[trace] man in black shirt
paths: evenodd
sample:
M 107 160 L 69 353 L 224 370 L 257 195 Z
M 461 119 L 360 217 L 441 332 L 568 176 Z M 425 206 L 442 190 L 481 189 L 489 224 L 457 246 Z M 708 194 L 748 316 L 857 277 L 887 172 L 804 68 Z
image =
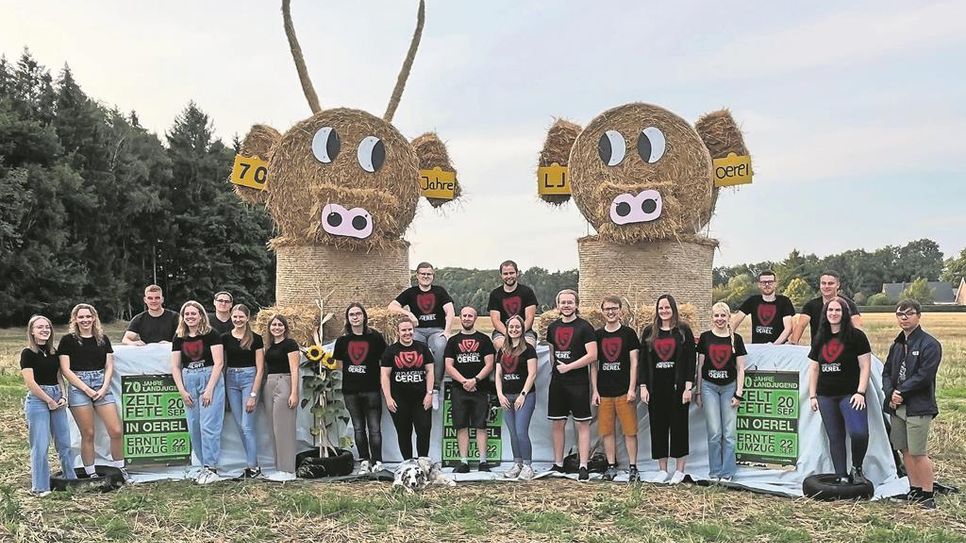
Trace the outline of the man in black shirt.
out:
M 213 300 L 215 312 L 208 312 L 209 323 L 211 327 L 221 334 L 229 332 L 233 329 L 233 324 L 231 320 L 231 309 L 233 305 L 233 297 L 228 291 L 220 291 L 215 294 Z
M 862 318 L 856 305 L 851 299 L 839 293 L 841 282 L 840 274 L 836 271 L 828 270 L 821 274 L 819 286 L 821 295 L 805 303 L 795 325 L 795 327 L 787 343 L 798 344 L 807 325 L 810 330 L 810 339 L 814 340 L 820 324 L 824 305 L 837 296 L 843 298 L 849 306 L 853 327 L 862 329 Z
M 463 307 L 460 313 L 461 331 L 449 338 L 445 351 L 445 362 L 446 374 L 454 381 L 450 384 L 453 427 L 457 428 L 457 441 L 461 460 L 453 473 L 466 473 L 470 470 L 468 465 L 469 449 L 469 428 L 476 428 L 476 439 L 479 457 L 479 471 L 489 471 L 490 467 L 487 461 L 487 424 L 489 412 L 489 397 L 485 389 L 480 385 L 494 369 L 495 350 L 489 338 L 484 334 L 475 330 L 477 311 L 472 307 Z
M 518 276 L 518 268 L 516 263 L 510 259 L 500 264 L 500 269 L 503 285 L 493 290 L 490 294 L 487 308 L 494 330 L 492 338 L 495 349 L 499 350 L 503 345 L 506 334 L 505 322 L 513 315 L 520 315 L 524 320 L 524 340 L 535 347 L 537 339 L 536 333 L 532 330 L 538 303 L 535 294 L 531 288 L 517 282 Z
M 752 343 L 771 343 L 777 345 L 785 343 L 792 330 L 792 320 L 795 314 L 794 306 L 788 297 L 776 293 L 777 282 L 775 273 L 769 269 L 758 273 L 758 287 L 761 294 L 751 296 L 743 303 L 732 318 L 731 323 L 732 330 L 736 330 L 747 315 L 751 315 L 752 323 Z
M 160 286 L 151 284 L 145 288 L 143 300 L 146 306 L 147 310 L 135 316 L 130 322 L 122 340 L 122 344 L 142 346 L 151 343 L 170 343 L 177 329 L 179 314 L 163 307 L 164 297 Z

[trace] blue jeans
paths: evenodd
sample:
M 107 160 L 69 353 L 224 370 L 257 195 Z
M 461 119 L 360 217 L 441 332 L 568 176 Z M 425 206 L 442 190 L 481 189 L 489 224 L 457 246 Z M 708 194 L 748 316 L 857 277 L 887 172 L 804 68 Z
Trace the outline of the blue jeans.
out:
M 820 412 L 829 443 L 829 448 L 836 475 L 843 477 L 848 475 L 846 461 L 846 432 L 851 442 L 852 458 L 853 466 L 862 466 L 867 451 L 869 438 L 869 428 L 867 408 L 863 410 L 856 410 L 850 405 L 851 395 L 841 396 L 824 396 L 818 395 L 817 399 Z
M 423 328 L 415 328 L 413 336 L 415 340 L 425 343 L 432 353 L 434 360 L 434 388 L 439 389 L 445 376 L 444 353 L 447 341 L 443 328 L 433 327 L 427 327 Z
M 736 445 L 736 434 L 737 408 L 731 407 L 731 401 L 737 389 L 737 383 L 733 382 L 726 385 L 719 385 L 702 379 L 701 387 L 702 403 L 708 437 L 709 471 L 709 477 L 713 478 L 734 476 L 737 470 L 735 449 Z
M 69 384 L 68 393 L 68 402 L 70 407 L 74 407 L 88 405 L 92 405 L 96 406 L 117 403 L 115 397 L 109 388 L 107 392 L 104 396 L 95 402 L 83 391 L 72 384 Z M 105 370 L 92 370 L 90 371 L 78 371 L 74 372 L 81 381 L 94 390 L 100 389 L 104 384 Z
M 54 411 L 49 410 L 48 404 L 29 392 L 24 403 L 24 412 L 28 427 L 28 435 L 30 447 L 32 490 L 37 492 L 50 491 L 50 469 L 48 461 L 48 450 L 51 434 L 53 434 L 55 447 L 58 453 L 64 475 L 68 479 L 76 479 L 72 463 L 73 454 L 66 406 Z M 55 401 L 62 399 L 62 391 L 59 385 L 39 385 Z
M 506 397 L 512 407 L 504 411 L 505 422 L 510 434 L 511 449 L 517 463 L 531 464 L 532 460 L 532 445 L 529 435 L 529 427 L 535 407 L 536 396 L 532 390 L 526 397 L 522 407 L 518 412 L 513 406 L 520 394 L 507 394 Z
M 246 455 L 247 466 L 253 468 L 258 466 L 257 449 L 256 418 L 257 411 L 249 413 L 245 408 L 253 388 L 257 371 L 255 367 L 232 368 L 228 366 L 225 370 L 225 383 L 227 398 L 233 418 L 240 432 Z
M 201 397 L 212 375 L 213 367 L 209 366 L 195 369 L 182 368 L 183 385 L 194 403 L 191 407 L 185 406 L 185 411 L 193 452 L 203 466 L 216 467 L 220 459 L 221 445 L 221 435 L 224 421 L 225 399 L 225 386 L 223 377 L 219 375 L 209 406 L 202 406 Z

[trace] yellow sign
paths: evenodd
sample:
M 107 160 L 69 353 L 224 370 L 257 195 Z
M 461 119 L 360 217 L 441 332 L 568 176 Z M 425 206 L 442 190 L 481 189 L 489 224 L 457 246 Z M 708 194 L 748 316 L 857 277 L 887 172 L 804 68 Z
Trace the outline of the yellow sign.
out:
M 235 158 L 231 174 L 230 181 L 235 184 L 259 190 L 265 190 L 268 171 L 268 162 L 253 156 L 249 158 L 238 153 Z
M 571 195 L 570 181 L 568 174 L 568 167 L 560 165 L 556 163 L 552 163 L 552 165 L 538 168 L 538 193 L 541 195 Z
M 456 176 L 455 172 L 449 171 L 444 171 L 438 166 L 430 170 L 420 170 L 419 184 L 424 197 L 437 199 L 452 200 L 454 196 L 456 184 Z
M 714 172 L 714 182 L 716 187 L 721 187 L 752 183 L 752 174 L 750 155 L 738 156 L 734 153 L 729 153 L 727 157 L 713 160 Z

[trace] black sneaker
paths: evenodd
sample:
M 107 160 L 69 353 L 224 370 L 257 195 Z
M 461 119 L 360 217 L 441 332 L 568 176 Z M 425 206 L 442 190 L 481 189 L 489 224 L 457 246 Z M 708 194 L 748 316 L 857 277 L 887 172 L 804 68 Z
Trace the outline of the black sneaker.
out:
M 561 474 L 565 473 L 564 469 L 561 465 L 553 464 L 549 471 L 555 473 L 561 473 Z
M 469 473 L 470 469 L 468 464 L 464 462 L 460 462 L 457 466 L 454 467 L 453 472 L 460 474 Z
M 495 466 L 487 462 L 484 461 L 479 463 L 478 467 L 478 471 L 481 472 L 487 472 L 491 471 L 492 467 L 494 467 Z
M 585 481 L 589 480 L 589 475 L 588 468 L 586 467 L 580 467 L 578 471 L 578 481 Z
M 246 468 L 244 471 L 244 478 L 249 479 L 253 479 L 261 476 L 262 472 L 259 466 L 254 468 Z
M 934 496 L 920 498 L 917 503 L 922 510 L 931 511 L 936 511 L 937 507 Z
M 864 478 L 863 471 L 861 466 L 854 466 L 848 478 L 849 484 L 866 484 L 866 479 Z
M 638 470 L 636 465 L 630 465 L 629 471 L 628 482 L 631 483 L 639 482 L 640 479 Z
M 616 465 L 609 465 L 605 472 L 602 476 L 603 480 L 609 481 L 613 481 L 615 477 L 616 477 L 618 473 Z

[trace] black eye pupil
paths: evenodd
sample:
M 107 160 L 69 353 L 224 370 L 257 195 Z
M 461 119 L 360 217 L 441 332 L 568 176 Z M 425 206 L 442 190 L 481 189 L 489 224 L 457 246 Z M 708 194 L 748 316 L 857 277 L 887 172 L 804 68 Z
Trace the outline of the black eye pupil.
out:
M 326 221 L 329 225 L 333 227 L 337 227 L 341 224 L 343 219 L 340 214 L 334 212 L 330 212 L 326 219 Z
M 372 163 L 374 170 L 378 171 L 385 162 L 385 147 L 382 141 L 379 141 L 373 146 L 372 151 Z
M 326 143 L 326 150 L 331 160 L 334 160 L 338 154 L 341 148 L 341 142 L 339 137 L 335 130 L 332 130 L 330 133 Z
M 624 217 L 629 215 L 631 211 L 631 208 L 629 204 L 625 202 L 619 202 L 616 207 L 616 211 L 619 216 Z
M 357 216 L 352 219 L 352 226 L 357 230 L 363 230 L 367 226 L 368 222 L 366 218 L 362 216 Z
M 637 146 L 639 155 L 643 159 L 645 163 L 651 163 L 651 158 L 652 148 L 651 143 L 649 139 L 646 135 L 642 133 L 638 139 L 638 144 Z
M 609 164 L 611 159 L 613 150 L 612 149 L 610 140 L 606 133 L 602 134 L 598 142 L 598 152 L 601 159 L 605 164 Z
M 657 205 L 656 200 L 652 199 L 647 199 L 642 202 L 642 210 L 646 213 L 651 213 L 656 210 Z

